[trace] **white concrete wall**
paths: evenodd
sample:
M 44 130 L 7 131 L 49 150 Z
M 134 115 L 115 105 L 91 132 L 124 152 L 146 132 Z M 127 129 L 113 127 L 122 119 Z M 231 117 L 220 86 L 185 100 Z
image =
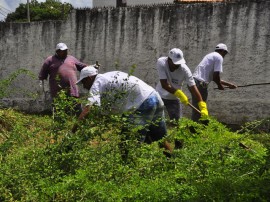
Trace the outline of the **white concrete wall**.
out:
M 265 1 L 258 3 L 242 3 L 191 4 L 174 6 L 144 7 L 129 7 L 118 9 L 111 8 L 105 9 L 78 10 L 71 15 L 69 20 L 64 22 L 56 21 L 10 24 L 0 23 L 0 78 L 4 78 L 14 70 L 20 68 L 27 68 L 37 75 L 45 58 L 54 53 L 55 44 L 61 41 L 67 43 L 70 49 L 70 53 L 83 61 L 91 64 L 97 60 L 103 65 L 101 72 L 119 69 L 128 72 L 133 64 L 137 66 L 134 74 L 154 87 L 158 80 L 155 67 L 156 61 L 160 56 L 166 56 L 169 49 L 177 47 L 183 50 L 187 64 L 193 71 L 204 55 L 212 51 L 218 42 L 227 43 L 230 53 L 224 60 L 224 71 L 222 78 L 240 85 L 265 82 L 269 82 L 270 74 L 270 28 L 269 24 L 270 16 L 270 3 Z M 209 113 L 221 121 L 229 123 L 239 123 L 269 117 L 270 111 L 270 86 L 256 86 L 222 91 L 214 90 L 215 85 L 211 84 L 209 90 Z M 5 100 L 4 104 L 10 106 L 17 106 L 29 111 L 35 111 L 42 107 L 41 102 L 45 98 L 41 96 L 36 100 L 29 101 L 25 92 L 20 90 Z M 13 90 L 21 87 L 29 89 L 27 93 L 36 93 L 38 89 L 38 79 L 34 80 L 24 76 L 14 83 Z M 185 107 L 185 116 L 190 117 L 190 108 Z M 185 89 L 186 94 L 190 97 L 189 92 Z

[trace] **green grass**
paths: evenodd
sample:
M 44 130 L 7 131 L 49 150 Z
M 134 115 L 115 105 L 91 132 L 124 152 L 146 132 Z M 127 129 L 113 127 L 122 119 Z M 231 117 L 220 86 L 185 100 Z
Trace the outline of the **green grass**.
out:
M 239 132 L 233 132 L 224 125 L 212 118 L 207 126 L 195 123 L 188 119 L 183 119 L 174 127 L 170 127 L 167 139 L 173 143 L 176 138 L 184 141 L 184 148 L 175 150 L 170 159 L 166 158 L 156 142 L 150 145 L 139 144 L 132 138 L 127 142 L 129 153 L 127 161 L 123 161 L 118 146 L 121 140 L 120 135 L 120 127 L 122 123 L 122 119 L 116 116 L 99 116 L 94 112 L 81 125 L 78 131 L 74 135 L 70 131 L 75 121 L 75 117 L 71 117 L 62 114 L 61 119 L 57 121 L 48 116 L 26 114 L 9 109 L 0 110 L 0 201 L 269 201 L 270 159 L 269 155 L 270 139 L 270 134 L 250 128 L 251 123 Z M 190 131 L 191 127 L 195 128 L 196 134 Z M 135 130 L 131 135 L 137 134 Z M 264 119 L 261 123 L 265 123 Z

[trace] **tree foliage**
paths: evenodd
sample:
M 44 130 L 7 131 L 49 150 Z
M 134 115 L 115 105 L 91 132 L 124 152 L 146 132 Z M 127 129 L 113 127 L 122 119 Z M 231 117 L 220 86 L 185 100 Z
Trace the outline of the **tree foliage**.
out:
M 61 3 L 60 1 L 56 0 L 46 0 L 46 2 L 40 2 L 40 4 L 37 0 L 33 0 L 29 3 L 30 15 L 30 20 L 33 21 L 57 20 L 62 20 L 66 19 L 68 15 L 73 8 L 71 4 L 67 3 Z M 16 8 L 15 12 L 11 13 L 7 15 L 6 22 L 26 22 L 28 21 L 27 16 L 27 4 L 23 4 L 21 3 L 18 8 Z

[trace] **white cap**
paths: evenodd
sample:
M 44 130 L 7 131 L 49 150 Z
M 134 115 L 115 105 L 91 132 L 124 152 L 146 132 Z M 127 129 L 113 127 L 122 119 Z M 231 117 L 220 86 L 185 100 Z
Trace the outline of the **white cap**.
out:
M 64 43 L 58 43 L 56 46 L 56 50 L 67 50 L 68 48 L 66 44 Z
M 176 65 L 185 64 L 186 62 L 183 56 L 183 52 L 179 49 L 178 48 L 174 48 L 170 50 L 168 56 L 171 60 L 172 58 L 172 62 Z
M 76 84 L 80 83 L 83 79 L 87 77 L 96 75 L 98 74 L 98 70 L 92 65 L 85 67 L 81 70 L 80 74 L 80 78 L 76 83 Z
M 215 47 L 215 50 L 224 50 L 228 52 L 227 46 L 225 44 L 221 43 L 219 44 Z

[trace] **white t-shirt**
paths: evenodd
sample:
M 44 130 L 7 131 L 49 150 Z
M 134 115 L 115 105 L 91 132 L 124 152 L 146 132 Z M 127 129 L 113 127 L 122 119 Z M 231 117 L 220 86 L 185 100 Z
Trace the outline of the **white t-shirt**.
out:
M 223 58 L 220 54 L 216 52 L 212 52 L 212 53 L 207 54 L 196 68 L 193 74 L 193 77 L 200 81 L 203 81 L 209 83 L 212 81 L 213 81 L 213 74 L 214 72 L 218 72 L 222 73 L 223 71 L 222 62 L 223 64 Z
M 141 80 L 134 76 L 131 76 L 126 73 L 118 71 L 113 71 L 102 74 L 98 74 L 95 79 L 94 83 L 90 89 L 90 96 L 88 99 L 91 105 L 95 104 L 106 107 L 109 113 L 114 113 L 112 114 L 127 112 L 125 111 L 135 110 L 148 98 L 151 93 L 156 90 Z
M 157 62 L 157 66 L 156 66 L 158 71 L 159 79 L 167 79 L 167 82 L 173 87 L 177 89 L 181 89 L 184 81 L 186 81 L 188 86 L 194 86 L 195 82 L 192 76 L 192 74 L 190 70 L 186 64 L 182 64 L 181 67 L 180 67 L 173 72 L 170 71 L 168 63 L 168 57 L 160 57 Z M 156 89 L 159 93 L 161 97 L 165 99 L 174 100 L 179 99 L 166 90 L 162 88 L 160 81 L 159 81 L 156 87 Z

